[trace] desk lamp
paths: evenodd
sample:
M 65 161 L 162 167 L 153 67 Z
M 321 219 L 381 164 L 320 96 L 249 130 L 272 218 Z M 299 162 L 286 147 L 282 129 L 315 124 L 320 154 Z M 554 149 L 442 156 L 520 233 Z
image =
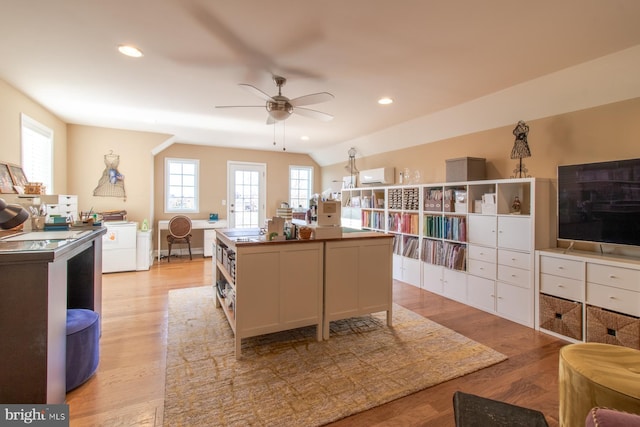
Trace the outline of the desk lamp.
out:
M 0 198 L 0 228 L 5 229 L 11 229 L 19 226 L 25 222 L 29 218 L 29 214 L 27 210 L 18 205 L 8 205 L 5 200 Z

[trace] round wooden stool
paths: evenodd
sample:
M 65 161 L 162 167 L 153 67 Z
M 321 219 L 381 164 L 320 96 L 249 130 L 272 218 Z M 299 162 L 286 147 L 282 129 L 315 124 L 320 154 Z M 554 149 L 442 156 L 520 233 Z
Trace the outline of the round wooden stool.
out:
M 559 363 L 559 426 L 572 427 L 584 425 L 586 417 L 592 408 L 597 406 L 615 409 L 632 413 L 640 413 L 640 350 L 615 345 L 596 343 L 578 343 L 565 346 L 560 350 Z

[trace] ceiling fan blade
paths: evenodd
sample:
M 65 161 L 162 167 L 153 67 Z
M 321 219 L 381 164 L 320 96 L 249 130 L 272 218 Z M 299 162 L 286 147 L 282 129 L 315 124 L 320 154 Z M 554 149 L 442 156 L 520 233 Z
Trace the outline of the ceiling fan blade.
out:
M 306 95 L 292 99 L 288 102 L 295 107 L 299 106 L 316 104 L 329 101 L 335 98 L 333 95 L 327 92 L 318 93 Z
M 221 106 L 215 106 L 215 108 L 259 108 L 265 108 L 265 106 L 263 105 L 223 105 Z
M 266 101 L 273 101 L 272 97 L 261 90 L 251 85 L 247 84 L 239 84 L 239 87 L 240 86 L 249 92 L 262 99 Z
M 334 116 L 326 113 L 315 110 L 310 109 L 301 107 L 297 107 L 293 109 L 293 112 L 310 118 L 317 119 L 323 121 L 331 121 L 334 117 Z

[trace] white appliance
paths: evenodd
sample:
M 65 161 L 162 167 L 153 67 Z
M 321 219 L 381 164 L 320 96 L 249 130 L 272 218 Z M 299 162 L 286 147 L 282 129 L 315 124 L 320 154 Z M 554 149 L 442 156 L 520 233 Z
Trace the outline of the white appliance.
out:
M 153 257 L 152 238 L 152 230 L 148 230 L 144 231 L 140 230 L 137 233 L 137 252 L 136 269 L 140 271 L 141 270 L 149 270 L 151 265 L 153 265 L 154 255 Z
M 361 185 L 362 184 L 394 184 L 394 179 L 395 169 L 390 167 L 385 168 L 380 168 L 361 171 L 359 175 Z
M 126 221 L 108 221 L 103 223 L 107 231 L 102 237 L 103 241 L 102 260 L 102 273 L 129 271 L 135 271 L 137 267 L 136 241 L 137 223 Z

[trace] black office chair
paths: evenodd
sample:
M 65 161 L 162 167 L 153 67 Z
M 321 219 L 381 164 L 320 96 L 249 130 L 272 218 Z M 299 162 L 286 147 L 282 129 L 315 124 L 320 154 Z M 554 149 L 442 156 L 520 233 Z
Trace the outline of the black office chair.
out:
M 168 262 L 170 262 L 171 252 L 173 244 L 187 244 L 188 246 L 190 260 L 192 260 L 192 255 L 190 242 L 191 238 L 192 222 L 187 216 L 181 215 L 176 215 L 169 221 L 167 238 L 168 246 Z
M 466 393 L 459 391 L 455 391 L 453 398 L 454 414 L 456 427 L 548 427 L 548 424 L 543 414 L 539 411 Z

